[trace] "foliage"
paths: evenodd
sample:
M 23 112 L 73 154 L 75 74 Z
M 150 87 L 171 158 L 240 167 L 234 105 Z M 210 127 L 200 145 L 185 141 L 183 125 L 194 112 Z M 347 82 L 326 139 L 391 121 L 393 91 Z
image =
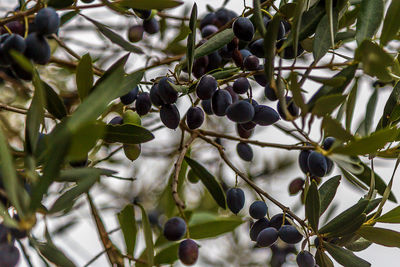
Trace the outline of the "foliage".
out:
M 47 265 L 79 266 L 53 238 L 75 225 L 73 213 L 87 203 L 104 250 L 87 263 L 87 267 L 105 254 L 111 266 L 156 266 L 172 264 L 179 259 L 186 264 L 194 264 L 198 258 L 206 264 L 207 255 L 202 256 L 202 240 L 231 235 L 239 248 L 238 235 L 249 218 L 242 212 L 230 212 L 227 207 L 243 208 L 243 194 L 225 194 L 230 187 L 244 188 L 246 198 L 263 200 L 283 211 L 273 216 L 268 213 L 253 224 L 250 231 L 251 240 L 271 247 L 271 266 L 281 266 L 290 252 L 298 254 L 297 263 L 316 261 L 320 267 L 333 266 L 332 259 L 344 266 L 371 266 L 368 262 L 353 253 L 366 249 L 373 243 L 389 247 L 400 247 L 400 232 L 385 228 L 385 224 L 400 224 L 400 205 L 387 212 L 383 210 L 388 201 L 396 204 L 396 195 L 392 188 L 400 157 L 400 21 L 400 0 L 329 0 L 253 1 L 237 14 L 229 9 L 234 1 L 225 0 L 223 7 L 208 6 L 204 15 L 201 0 L 191 5 L 179 0 L 124 0 L 120 1 L 66 0 L 32 1 L 20 0 L 17 8 L 7 10 L 0 19 L 0 88 L 4 94 L 0 99 L 0 216 L 7 238 L 1 241 L 0 256 L 7 249 L 14 249 L 16 237 L 24 260 L 32 267 L 30 252 Z M 291 209 L 261 184 L 261 179 L 277 173 L 292 164 L 286 157 L 274 166 L 262 163 L 253 151 L 255 145 L 269 152 L 271 148 L 299 152 L 299 166 L 302 172 L 289 186 L 290 195 L 298 195 L 303 210 Z M 106 188 L 119 204 L 113 210 L 124 245 L 117 244 L 106 229 L 103 210 L 94 202 L 100 188 Z M 357 201 L 333 216 L 337 192 L 344 186 L 343 179 L 362 192 Z M 168 240 L 163 234 L 161 223 L 174 216 L 182 217 L 186 225 L 185 241 Z M 265 142 L 251 138 L 255 129 L 274 128 L 294 140 L 294 144 Z M 120 177 L 115 162 L 136 170 L 158 171 L 156 183 L 139 189 L 146 177 L 135 171 L 136 178 Z M 132 20 L 135 25 L 112 25 L 88 10 L 105 10 L 116 21 L 121 18 Z M 392 178 L 380 176 L 374 162 L 384 158 L 394 164 Z M 66 222 L 58 231 L 51 232 L 47 224 L 48 219 Z M 385 89 L 391 92 L 381 112 L 377 99 Z M 119 179 L 130 192 L 119 192 L 109 185 Z M 169 164 L 163 171 L 152 161 L 161 155 Z M 247 256 L 240 259 L 240 265 L 259 265 Z M 83 30 L 97 35 L 97 44 L 79 32 Z M 10 252 L 5 260 L 14 267 L 18 259 Z M 364 108 L 360 96 L 367 95 L 370 87 L 371 96 Z M 238 158 L 230 151 L 230 143 L 235 141 Z M 251 253 L 255 246 L 248 241 L 244 250 Z M 192 112 L 180 113 L 189 103 Z M 227 179 L 226 166 L 235 176 Z M 142 66 L 131 70 L 136 59 Z M 233 262 L 221 258 L 222 263 L 232 266 Z M 239 137 L 230 133 L 234 124 Z M 235 161 L 240 158 L 251 163 L 240 164 Z M 155 142 L 161 138 L 165 149 Z M 274 244 L 279 236 L 283 245 Z M 127 30 L 127 38 L 120 34 Z

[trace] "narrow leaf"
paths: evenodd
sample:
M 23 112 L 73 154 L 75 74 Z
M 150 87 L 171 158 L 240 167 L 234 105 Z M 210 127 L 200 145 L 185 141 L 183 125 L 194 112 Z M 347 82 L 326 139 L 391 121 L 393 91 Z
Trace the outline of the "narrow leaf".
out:
M 146 212 L 142 205 L 138 204 L 141 210 L 142 214 L 141 213 L 142 217 L 143 228 L 146 246 L 146 249 L 145 249 L 147 257 L 146 258 L 146 265 L 150 267 L 154 266 L 154 250 L 153 237 L 151 228 L 147 213 Z
M 137 232 L 137 227 L 136 223 L 134 206 L 131 204 L 127 204 L 117 215 L 118 219 L 124 238 L 126 247 L 126 251 L 128 255 L 132 255 L 133 257 L 133 254 L 135 247 Z
M 320 233 L 327 233 L 334 232 L 341 228 L 342 225 L 347 224 L 353 220 L 356 217 L 362 214 L 365 210 L 369 202 L 368 200 L 362 200 L 357 203 L 351 207 L 341 213 L 334 218 L 319 230 Z
M 372 38 L 378 29 L 382 21 L 384 9 L 384 5 L 382 0 L 362 0 L 359 13 L 358 13 L 356 29 L 356 39 L 359 46 L 363 40 Z
M 376 227 L 368 226 L 362 226 L 357 232 L 359 235 L 368 240 L 374 243 L 389 247 L 400 247 L 400 232 L 394 231 L 393 230 Z
M 318 227 L 320 212 L 320 198 L 317 186 L 317 184 L 313 181 L 308 190 L 305 203 L 305 212 L 309 222 L 313 230 L 316 232 L 318 231 Z
M 397 207 L 391 210 L 385 214 L 377 218 L 375 221 L 383 223 L 400 223 L 400 206 Z
M 324 96 L 318 99 L 315 104 L 312 110 L 312 113 L 320 117 L 331 114 L 346 98 L 348 96 L 339 94 L 334 94 L 336 95 L 332 95 Z
M 138 144 L 150 141 L 154 139 L 154 135 L 149 131 L 143 127 L 137 125 L 131 124 L 125 124 L 121 125 L 106 125 L 106 130 L 104 138 L 104 141 L 111 143 L 116 142 L 127 144 Z
M 363 259 L 356 256 L 353 252 L 330 243 L 324 242 L 323 245 L 324 247 L 333 258 L 339 263 L 344 266 L 349 267 L 367 267 L 371 266 L 371 264 Z
M 93 85 L 93 67 L 91 58 L 89 53 L 88 53 L 83 56 L 82 57 L 77 67 L 76 74 L 76 82 L 79 96 L 81 100 L 81 101 L 88 96 Z
M 189 25 L 190 31 L 191 31 L 188 37 L 187 42 L 187 52 L 186 56 L 188 61 L 188 67 L 189 79 L 190 81 L 193 66 L 195 49 L 196 38 L 197 20 L 197 5 L 198 4 L 194 3 L 191 14 Z
M 43 87 L 45 94 L 45 100 L 46 98 L 45 105 L 46 109 L 55 117 L 60 120 L 67 116 L 67 111 L 65 106 L 61 98 L 60 97 L 54 90 L 51 86 L 46 83 L 43 82 Z
M 357 77 L 348 97 L 348 99 L 346 105 L 346 130 L 351 131 L 351 126 L 354 110 L 355 105 L 356 101 L 358 85 L 358 80 Z
M 316 62 L 320 60 L 328 51 L 331 46 L 332 48 L 332 43 L 331 39 L 332 35 L 335 36 L 338 28 L 338 13 L 337 8 L 333 9 L 332 20 L 333 18 L 332 25 L 329 19 L 329 14 L 325 14 L 318 24 L 315 34 L 313 45 L 313 55 Z M 330 31 L 327 31 L 328 26 L 330 29 Z
M 398 17 L 398 14 L 400 14 L 400 1 L 396 0 L 392 0 L 390 5 L 387 10 L 387 12 L 385 16 L 381 35 L 380 40 L 381 45 L 386 45 L 390 40 L 394 39 L 397 33 L 399 32 L 400 28 L 400 21 Z
M 212 174 L 208 172 L 209 171 L 196 161 L 186 156 L 185 155 L 185 160 L 194 172 L 199 178 L 205 186 L 219 206 L 224 209 L 226 209 L 226 202 L 225 195 L 220 184 L 219 184 L 215 178 Z
M 338 175 L 331 178 L 324 183 L 323 183 L 319 189 L 320 203 L 320 215 L 322 215 L 326 210 L 329 206 L 333 199 L 337 191 L 337 189 L 340 183 L 341 177 L 342 176 Z
M 137 46 L 134 45 L 124 39 L 119 35 L 113 31 L 107 26 L 88 17 L 81 14 L 81 15 L 94 24 L 102 34 L 106 37 L 112 42 L 116 44 L 125 50 L 131 52 L 139 54 L 143 54 L 143 53 L 142 49 Z M 151 1 L 146 1 L 149 2 Z

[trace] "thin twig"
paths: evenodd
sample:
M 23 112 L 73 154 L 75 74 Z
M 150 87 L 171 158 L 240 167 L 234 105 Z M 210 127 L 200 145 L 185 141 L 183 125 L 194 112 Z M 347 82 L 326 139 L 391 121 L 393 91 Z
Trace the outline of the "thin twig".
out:
M 250 186 L 258 193 L 264 196 L 280 208 L 286 213 L 288 214 L 294 219 L 299 222 L 302 226 L 307 227 L 307 226 L 303 220 L 290 210 L 290 208 L 284 205 L 270 195 L 259 187 L 242 172 L 234 166 L 234 164 L 229 160 L 224 151 L 223 147 L 207 137 L 199 132 L 196 133 L 198 133 L 198 137 L 217 148 L 218 151 L 222 160 L 239 176 Z M 184 129 L 192 133 L 197 131 L 190 130 L 188 127 L 184 126 L 186 125 L 181 125 L 186 128 Z
M 310 146 L 289 145 L 280 144 L 274 143 L 263 142 L 255 140 L 251 140 L 243 138 L 217 133 L 212 131 L 202 130 L 197 130 L 202 134 L 208 136 L 218 137 L 231 140 L 247 143 L 262 147 L 268 147 L 279 148 L 289 150 L 309 150 L 314 148 Z
M 92 215 L 95 221 L 98 232 L 104 248 L 107 253 L 108 258 L 112 266 L 116 265 L 117 266 L 124 266 L 123 258 L 120 252 L 119 251 L 112 242 L 109 237 L 106 230 L 104 225 L 95 205 L 94 204 L 92 199 L 91 198 L 89 193 L 86 193 L 87 197 L 90 207 Z
M 175 163 L 174 174 L 172 183 L 171 188 L 172 186 L 172 196 L 174 200 L 176 205 L 181 213 L 183 214 L 182 210 L 185 209 L 185 205 L 183 201 L 180 198 L 178 193 L 178 189 L 179 175 L 183 161 L 185 155 L 187 151 L 187 150 L 191 144 L 196 138 L 197 137 L 197 133 L 192 133 L 191 137 L 189 139 L 183 147 L 181 147 L 179 155 L 177 160 Z
M 26 115 L 28 112 L 28 110 L 23 108 L 10 106 L 2 103 L 0 103 L 0 111 L 3 110 L 10 111 L 12 112 Z M 53 119 L 55 119 L 55 117 L 48 113 L 45 113 L 44 116 Z

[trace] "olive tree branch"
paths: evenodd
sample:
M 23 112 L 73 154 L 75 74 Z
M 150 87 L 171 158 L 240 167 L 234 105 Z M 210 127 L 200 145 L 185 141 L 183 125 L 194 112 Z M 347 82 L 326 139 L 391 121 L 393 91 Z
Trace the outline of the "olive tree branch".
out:
M 199 131 L 190 129 L 186 126 L 182 124 L 185 129 L 193 134 L 197 133 L 198 137 L 217 148 L 218 151 L 222 160 L 239 176 L 251 187 L 259 194 L 264 196 L 277 206 L 282 209 L 282 211 L 288 214 L 297 221 L 304 227 L 308 229 L 308 227 L 303 220 L 290 210 L 290 208 L 284 205 L 270 195 L 259 187 L 242 172 L 234 166 L 234 164 L 229 160 L 224 151 L 223 147 L 207 137 Z
M 197 137 L 197 133 L 192 133 L 189 139 L 185 144 L 185 145 L 181 147 L 179 151 L 180 151 L 177 161 L 176 162 L 175 161 L 173 178 L 171 186 L 172 190 L 172 196 L 175 202 L 175 203 L 181 214 L 183 214 L 183 209 L 185 209 L 185 205 L 183 201 L 180 198 L 178 193 L 178 189 L 179 175 L 184 158 L 185 154 L 186 154 L 187 150 L 191 144 L 196 138 Z M 182 134 L 183 136 L 185 131 L 182 128 Z
M 101 240 L 105 250 L 107 253 L 108 258 L 112 266 L 124 267 L 123 257 L 119 251 L 112 242 L 109 237 L 106 230 L 103 222 L 97 210 L 89 193 L 86 193 L 87 197 L 90 207 L 92 215 L 95 221 L 99 236 Z
M 217 133 L 212 131 L 202 130 L 198 130 L 202 135 L 209 136 L 218 137 L 231 140 L 247 143 L 258 146 L 263 147 L 268 147 L 279 148 L 289 150 L 310 150 L 314 149 L 313 147 L 309 146 L 289 145 L 280 144 L 274 143 L 263 142 L 255 140 L 251 140 L 243 138 Z
M 0 111 L 3 110 L 9 111 L 12 112 L 26 115 L 28 112 L 28 110 L 23 108 L 10 106 L 2 103 L 0 103 Z M 55 119 L 55 117 L 48 113 L 45 113 L 44 116 L 53 119 Z

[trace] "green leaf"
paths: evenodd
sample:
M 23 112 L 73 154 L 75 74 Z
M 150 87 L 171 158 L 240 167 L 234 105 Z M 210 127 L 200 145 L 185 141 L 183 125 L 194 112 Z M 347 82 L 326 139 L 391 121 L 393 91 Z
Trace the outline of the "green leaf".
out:
M 33 154 L 35 152 L 38 138 L 39 134 L 40 125 L 44 122 L 44 107 L 46 100 L 45 101 L 44 87 L 42 82 L 36 70 L 33 70 L 33 84 L 35 88 L 35 92 L 30 106 L 26 118 L 26 126 L 25 130 L 26 142 L 26 147 L 27 151 Z
M 134 45 L 127 41 L 119 35 L 113 31 L 107 26 L 88 17 L 81 14 L 81 16 L 82 16 L 94 24 L 103 35 L 109 39 L 112 43 L 116 44 L 125 50 L 131 52 L 139 54 L 143 54 L 143 50 L 137 46 Z M 148 1 L 146 2 L 150 2 L 152 1 Z
M 85 193 L 89 191 L 92 186 L 96 183 L 99 177 L 97 175 L 93 175 L 87 177 L 83 180 L 77 183 L 78 184 L 64 193 L 57 199 L 49 210 L 49 213 L 56 213 L 72 207 L 72 206 L 78 197 Z
M 218 50 L 230 42 L 234 38 L 234 34 L 232 29 L 230 28 L 222 31 L 218 33 L 212 37 L 205 43 L 200 46 L 200 47 L 196 48 L 194 54 L 194 58 L 196 59 L 209 54 L 213 52 Z
M 384 10 L 384 4 L 382 0 L 361 0 L 360 10 L 357 17 L 356 34 L 356 40 L 359 45 L 366 39 L 371 39 L 377 31 L 382 21 Z
M 328 116 L 325 116 L 322 123 L 322 127 L 325 131 L 325 135 L 327 136 L 331 136 L 343 141 L 347 141 L 353 139 L 353 136 L 349 132 L 345 130 L 338 120 L 336 120 Z
M 70 267 L 75 267 L 76 265 L 60 250 L 52 243 L 50 242 L 46 243 L 38 242 L 33 239 L 29 239 L 40 252 L 41 256 L 42 255 L 48 260 L 53 263 L 57 266 Z
M 104 140 L 109 143 L 118 142 L 126 144 L 138 144 L 150 141 L 154 139 L 154 135 L 149 131 L 143 127 L 133 124 L 125 124 L 121 125 L 106 125 L 106 130 Z
M 302 75 L 306 78 L 321 84 L 333 87 L 339 87 L 343 85 L 346 81 L 346 77 L 340 76 L 329 77 L 329 78 L 315 76 L 309 75 Z
M 68 12 L 64 14 L 60 17 L 60 27 L 61 27 L 67 23 L 72 19 L 78 14 L 80 13 L 77 11 L 71 11 L 69 12 Z
M 71 137 L 71 142 L 70 147 L 68 153 L 68 161 L 78 161 L 86 159 L 89 152 L 92 148 L 96 145 L 97 141 L 103 137 L 105 133 L 105 123 L 93 122 L 95 123 L 89 123 L 84 125 L 78 129 L 74 133 Z
M 319 88 L 317 92 L 312 96 L 307 105 L 309 106 L 309 110 L 312 110 L 313 106 L 314 106 L 316 101 L 321 97 L 326 95 L 339 94 L 343 94 L 344 91 L 353 79 L 358 66 L 356 63 L 355 65 L 351 65 L 345 68 L 337 74 L 331 78 L 336 79 L 338 79 L 338 77 L 342 77 L 345 78 L 345 81 L 340 83 L 340 85 L 335 86 L 325 85 Z
M 120 2 L 121 5 L 136 9 L 159 9 L 157 10 L 172 8 L 176 7 L 183 4 L 183 2 L 178 0 L 150 0 L 152 1 L 144 0 L 124 0 Z
M 375 220 L 375 221 L 383 223 L 400 223 L 400 206 L 397 207 L 391 210 L 385 214 L 381 216 L 376 219 Z
M 272 19 L 268 24 L 266 33 L 264 37 L 264 48 L 265 56 L 264 71 L 266 76 L 266 80 L 267 82 L 271 82 L 273 77 L 274 69 L 274 63 L 276 46 L 276 42 L 282 18 L 277 12 Z M 278 97 L 280 102 L 283 97 L 278 91 Z
M 346 130 L 351 131 L 351 126 L 354 110 L 355 105 L 356 101 L 358 85 L 358 80 L 356 77 L 355 82 L 350 92 L 347 103 L 346 104 Z
M 320 60 L 328 51 L 329 49 L 332 45 L 331 36 L 331 32 L 327 30 L 330 26 L 329 15 L 325 14 L 320 21 L 316 29 L 315 36 L 313 44 L 313 53 L 314 59 L 316 62 Z M 336 35 L 336 33 L 338 29 L 338 12 L 336 8 L 333 11 L 332 16 L 333 22 L 332 27 L 333 25 L 333 35 Z
M 361 174 L 363 171 L 363 167 L 359 158 L 358 157 L 350 156 L 342 154 L 333 154 L 329 155 L 329 158 L 335 162 L 339 168 L 343 169 L 347 172 L 349 172 L 352 174 Z M 366 190 L 368 188 L 362 185 L 360 187 Z
M 369 136 L 353 140 L 344 146 L 335 147 L 332 151 L 334 153 L 350 155 L 363 155 L 377 152 L 378 150 L 382 148 L 388 143 L 394 141 L 398 134 L 398 129 L 394 128 L 386 128 L 373 133 Z
M 129 74 L 128 74 L 124 77 L 121 89 L 120 90 L 117 97 L 123 96 L 124 95 L 128 93 L 139 84 L 142 78 L 143 78 L 144 72 L 134 72 Z
M 322 18 L 325 14 L 325 9 L 323 5 L 315 5 L 315 6 L 311 8 L 302 14 L 302 16 L 298 34 L 298 40 L 301 41 L 305 39 L 309 36 L 313 34 L 314 34 L 318 24 Z M 292 45 L 294 41 L 294 36 L 295 31 L 291 31 L 288 36 L 287 41 L 283 44 L 282 48 Z
M 354 59 L 360 62 L 362 62 L 362 66 L 365 73 L 373 77 L 375 76 L 383 81 L 390 81 L 393 79 L 389 73 L 388 67 L 394 65 L 394 60 L 391 55 L 385 52 L 382 47 L 371 41 L 365 39 L 359 46 L 356 50 L 355 53 Z
M 120 96 L 121 92 L 124 88 L 125 79 L 124 76 L 122 66 L 116 69 L 109 75 L 100 83 L 96 86 L 95 93 L 90 94 L 79 106 L 69 119 L 67 123 L 68 128 L 73 132 L 75 131 L 84 125 L 93 122 L 103 113 L 107 106 L 109 102 Z M 139 72 L 138 75 L 141 79 L 143 72 Z
M 400 82 L 397 82 L 392 91 L 385 105 L 383 113 L 381 118 L 376 128 L 377 130 L 383 128 L 387 127 L 390 123 L 390 119 L 389 121 L 390 116 L 397 106 L 399 106 L 400 100 Z
M 339 94 L 334 94 L 336 95 L 331 95 L 323 96 L 317 100 L 312 110 L 312 113 L 320 117 L 331 114 L 346 98 L 348 96 Z
M 305 10 L 304 5 L 305 5 L 305 1 L 304 0 L 300 0 L 295 3 L 296 5 L 294 9 L 293 28 L 293 47 L 298 47 L 299 39 L 299 34 L 301 30 L 302 17 Z M 295 56 L 297 56 L 297 49 L 295 49 Z
M 261 9 L 261 7 L 260 0 L 253 0 L 253 9 L 254 19 L 255 25 L 261 36 L 265 36 L 266 34 L 266 29 L 264 24 L 263 15 Z
M 93 85 L 93 70 L 92 61 L 89 53 L 88 53 L 83 56 L 82 57 L 77 67 L 76 74 L 76 82 L 79 96 L 81 100 L 82 100 L 88 96 Z
M 344 266 L 349 267 L 367 267 L 371 266 L 371 264 L 363 259 L 358 257 L 348 250 L 327 242 L 323 242 L 323 246 L 334 259 L 339 263 Z
M 368 240 L 374 243 L 389 247 L 400 247 L 400 232 L 394 231 L 393 230 L 376 227 L 368 226 L 362 226 L 357 232 L 359 235 Z
M 179 243 L 172 243 L 172 244 L 164 248 L 158 252 L 157 252 L 155 257 L 154 260 L 154 264 L 158 266 L 159 265 L 163 265 L 172 264 L 178 259 L 178 255 Z
M 62 100 L 59 95 L 55 92 L 53 88 L 48 85 L 47 83 L 43 82 L 43 87 L 46 97 L 45 107 L 53 116 L 60 120 L 67 116 L 67 111 L 65 106 Z
M 328 234 L 327 233 L 327 237 L 341 237 L 349 235 L 354 233 L 363 225 L 366 220 L 367 217 L 365 213 L 363 213 L 361 214 L 345 224 L 342 224 L 340 228 L 337 231 L 331 232 Z
M 189 222 L 190 237 L 194 239 L 198 239 L 211 238 L 216 237 L 225 233 L 231 232 L 244 222 L 240 217 L 213 217 L 206 217 L 196 221 L 196 217 L 192 217 L 192 218 Z M 195 216 L 196 214 L 192 215 Z
M 329 267 L 334 267 L 332 260 L 325 254 L 325 252 L 318 248 L 315 256 L 316 264 L 317 262 L 318 266 Z
M 363 135 L 367 135 L 370 133 L 377 104 L 377 102 L 378 90 L 375 89 L 373 94 L 371 96 L 367 104 L 366 113 L 364 123 L 364 130 Z
M 341 213 L 334 218 L 319 230 L 319 233 L 323 234 L 337 231 L 343 226 L 341 225 L 346 225 L 350 222 L 356 217 L 362 214 L 365 210 L 369 202 L 369 200 L 362 200 L 357 203 L 351 207 Z
M 117 71 L 122 71 L 125 75 L 124 68 L 129 58 L 130 54 L 131 53 L 126 53 L 128 54 L 124 54 L 121 58 L 118 59 L 109 67 L 107 69 L 99 79 L 97 80 L 96 81 L 91 91 L 95 91 L 100 84 L 104 82 L 104 80 Z
M 382 199 L 383 198 L 375 198 L 377 199 L 370 200 L 370 202 L 367 207 L 365 211 L 366 214 L 368 214 L 377 208 L 377 206 L 381 203 Z
M 117 214 L 118 220 L 124 237 L 126 248 L 126 253 L 133 256 L 134 251 L 135 247 L 137 232 L 137 227 L 136 223 L 134 206 L 132 204 L 128 204 Z
M 100 177 L 98 176 L 104 175 L 109 176 L 117 173 L 118 172 L 112 170 L 100 168 L 91 168 L 87 167 L 89 168 L 74 168 L 63 170 L 60 173 L 59 177 L 56 178 L 55 181 L 60 182 L 77 182 L 81 181 L 87 177 L 90 176 L 95 176 Z
M 21 203 L 19 197 L 23 189 L 19 182 L 15 169 L 14 163 L 8 146 L 8 142 L 4 134 L 2 129 L 0 127 L 0 151 L 1 173 L 1 177 L 5 177 L 8 179 L 2 179 L 3 184 L 5 189 L 7 193 L 8 198 L 12 204 L 17 210 L 20 213 L 24 214 L 24 210 Z
M 391 40 L 395 38 L 396 34 L 399 32 L 400 28 L 400 21 L 398 18 L 398 14 L 400 14 L 400 1 L 394 0 L 392 0 L 390 5 L 387 10 L 387 12 L 385 16 L 381 35 L 380 40 L 380 44 L 384 46 L 385 45 Z
M 240 70 L 241 69 L 236 67 L 228 68 L 230 67 L 226 68 L 225 67 L 221 70 L 218 70 L 214 72 L 210 72 L 209 74 L 213 76 L 215 79 L 220 80 L 218 79 L 223 79 L 231 77 L 235 74 L 239 72 Z
M 200 164 L 196 161 L 186 156 L 185 155 L 185 160 L 194 172 L 199 178 L 205 186 L 212 196 L 216 202 L 221 208 L 226 209 L 226 202 L 225 195 L 220 184 L 216 181 L 215 177 L 205 168 Z
M 358 180 L 362 181 L 365 185 L 369 186 L 371 183 L 371 178 L 372 172 L 371 168 L 364 164 L 365 163 L 360 163 L 361 167 L 363 167 L 363 171 L 361 173 L 355 174 L 353 173 L 354 176 L 358 178 Z M 381 196 L 382 195 L 383 195 L 385 190 L 387 186 L 383 179 L 375 172 L 375 188 Z M 389 200 L 394 201 L 392 202 L 397 202 L 397 201 L 392 191 L 389 196 Z
M 48 137 L 48 147 L 44 154 L 43 175 L 38 182 L 33 185 L 32 195 L 32 199 L 30 205 L 32 211 L 35 211 L 37 207 L 39 207 L 44 194 L 47 192 L 48 188 L 54 180 L 58 177 L 66 156 L 70 146 L 71 134 L 66 127 L 64 123 L 59 123 Z
M 324 183 L 323 183 L 319 189 L 320 203 L 320 215 L 322 215 L 326 210 L 329 206 L 333 199 L 337 191 L 337 189 L 340 183 L 341 177 L 342 176 L 338 175 L 331 178 Z
M 192 72 L 194 59 L 195 49 L 196 39 L 197 19 L 197 5 L 195 2 L 192 8 L 192 10 L 190 19 L 189 23 L 190 33 L 187 40 L 187 52 L 186 56 L 188 61 L 188 67 L 187 67 L 189 75 L 189 80 L 190 80 Z
M 305 104 L 303 96 L 301 92 L 301 89 L 297 81 L 297 73 L 295 72 L 291 72 L 290 77 L 290 86 L 289 88 L 292 93 L 295 104 L 301 109 L 301 113 L 303 117 L 306 113 L 307 115 L 308 106 Z
M 373 243 L 363 238 L 359 238 L 359 239 L 353 242 L 354 243 L 347 244 L 344 246 L 348 249 L 352 251 L 357 252 L 364 250 L 370 246 Z
M 316 232 L 318 231 L 319 218 L 320 214 L 320 198 L 316 182 L 314 181 L 313 181 L 308 190 L 305 202 L 305 210 L 306 216 L 313 230 Z
M 143 228 L 146 246 L 146 265 L 150 267 L 154 266 L 154 250 L 153 237 L 152 232 L 147 213 L 146 212 L 142 205 L 138 204 L 136 204 L 140 207 L 142 214 L 141 213 L 142 217 Z

